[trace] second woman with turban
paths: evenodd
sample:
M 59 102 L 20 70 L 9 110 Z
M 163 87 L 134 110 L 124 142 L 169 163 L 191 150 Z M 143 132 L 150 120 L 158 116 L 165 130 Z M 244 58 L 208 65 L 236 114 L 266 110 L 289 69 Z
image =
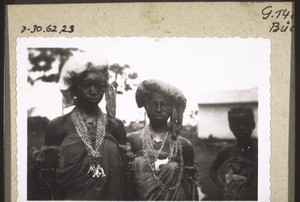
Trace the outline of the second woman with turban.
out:
M 131 200 L 167 200 L 171 201 L 178 200 L 198 200 L 196 181 L 195 178 L 194 155 L 193 147 L 189 141 L 179 135 L 182 124 L 183 115 L 186 105 L 186 99 L 182 92 L 174 86 L 158 80 L 146 80 L 138 86 L 136 93 L 136 100 L 138 107 L 144 107 L 147 113 L 150 123 L 141 130 L 128 135 L 128 140 L 131 144 L 132 150 L 135 155 L 131 165 L 132 187 Z

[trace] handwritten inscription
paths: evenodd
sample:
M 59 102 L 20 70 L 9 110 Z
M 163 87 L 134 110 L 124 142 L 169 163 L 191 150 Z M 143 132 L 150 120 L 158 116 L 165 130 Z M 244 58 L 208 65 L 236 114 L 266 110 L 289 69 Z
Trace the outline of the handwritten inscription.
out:
M 44 33 L 55 32 L 60 34 L 63 33 L 73 33 L 75 29 L 74 25 L 68 25 L 70 26 L 64 25 L 59 27 L 55 25 L 49 25 L 44 27 L 39 25 L 33 25 L 33 26 L 26 27 L 28 26 L 22 26 L 21 29 L 21 33 L 27 33 L 25 32 L 34 33 Z
M 271 6 L 266 6 L 268 7 L 263 8 L 261 12 L 262 14 L 262 19 L 265 20 L 271 20 L 271 25 L 269 29 L 269 32 L 275 33 L 278 32 L 286 32 L 291 31 L 291 33 L 294 29 L 293 21 L 294 19 L 294 13 L 293 13 L 287 9 L 273 9 L 273 7 Z

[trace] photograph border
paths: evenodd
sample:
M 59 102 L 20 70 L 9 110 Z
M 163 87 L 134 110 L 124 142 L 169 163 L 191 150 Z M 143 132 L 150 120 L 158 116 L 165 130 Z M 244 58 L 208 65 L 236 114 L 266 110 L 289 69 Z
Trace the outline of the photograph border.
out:
M 271 39 L 272 48 L 271 58 L 272 70 L 271 83 L 271 88 L 272 104 L 271 102 L 272 116 L 271 124 L 272 132 L 272 147 L 277 149 L 272 151 L 271 164 L 273 169 L 271 169 L 271 200 L 277 200 L 289 198 L 293 198 L 294 189 L 289 188 L 293 183 L 293 177 L 294 170 L 288 165 L 295 165 L 291 158 L 285 162 L 281 159 L 295 153 L 292 142 L 295 136 L 292 128 L 295 124 L 289 120 L 292 113 L 290 106 L 293 96 L 293 86 L 291 78 L 291 60 L 292 55 L 291 50 L 291 34 L 273 33 L 268 33 L 268 28 L 272 22 L 268 21 L 263 21 L 258 17 L 263 7 L 271 4 L 278 9 L 284 7 L 292 10 L 292 2 L 276 3 L 262 3 L 258 4 L 252 3 L 247 3 L 243 4 L 236 2 L 231 4 L 226 2 L 222 6 L 226 5 L 221 15 L 230 13 L 231 17 L 222 20 L 223 26 L 217 26 L 219 30 L 213 27 L 209 27 L 206 31 L 203 27 L 213 25 L 221 25 L 212 17 L 211 23 L 200 26 L 196 28 L 192 26 L 195 22 L 191 22 L 191 30 L 186 30 L 184 28 L 177 28 L 168 24 L 159 23 L 155 23 L 156 17 L 162 15 L 160 3 L 154 6 L 146 3 L 139 8 L 152 14 L 143 16 L 142 20 L 138 21 L 138 26 L 131 31 L 139 35 L 157 36 L 162 34 L 161 30 L 170 32 L 175 36 L 209 36 L 209 32 L 213 38 L 221 34 L 225 36 L 253 37 L 255 36 Z M 22 10 L 31 13 L 26 22 L 32 22 L 41 12 L 46 13 L 48 5 L 43 6 L 37 10 L 33 4 L 32 6 L 22 7 L 9 6 L 7 10 L 8 14 L 8 32 L 11 34 L 8 36 L 9 50 L 9 69 L 7 73 L 10 77 L 8 84 L 11 87 L 6 100 L 6 106 L 10 106 L 9 116 L 10 126 L 11 129 L 6 129 L 8 133 L 14 135 L 10 138 L 4 139 L 7 141 L 5 151 L 10 151 L 15 154 L 14 128 L 16 127 L 14 120 L 16 111 L 13 106 L 15 106 L 15 72 L 14 68 L 15 64 L 15 51 L 16 37 L 21 37 L 19 31 L 21 24 L 19 20 L 23 16 L 17 11 Z M 120 28 L 110 27 L 110 31 L 108 30 L 91 29 L 91 27 L 83 24 L 89 18 L 84 18 L 78 23 L 84 26 L 83 30 L 81 30 L 75 35 L 82 36 L 108 35 L 117 36 L 130 36 L 130 31 Z M 242 24 L 239 14 L 228 11 L 229 5 L 234 10 L 238 9 L 242 10 L 243 20 L 254 19 L 247 26 Z M 70 20 L 75 14 L 76 9 L 72 6 L 73 10 L 66 15 L 59 16 Z M 13 195 L 15 181 L 13 175 L 9 185 L 11 193 L 8 195 Z M 10 169 L 15 167 L 15 161 L 10 161 L 11 165 L 5 165 L 8 170 L 13 173 L 16 172 Z M 51 8 L 66 10 L 66 6 L 51 5 Z M 105 11 L 119 7 L 115 5 L 105 6 Z M 38 19 L 42 22 L 49 22 L 49 15 L 44 19 Z M 273 175 L 278 172 L 282 175 L 276 180 Z M 92 11 L 95 9 L 88 5 L 81 4 Z M 289 101 L 282 101 L 281 97 L 290 97 Z M 187 19 L 176 18 L 179 24 Z M 218 3 L 210 3 L 214 8 L 219 7 Z M 54 37 L 51 34 L 40 34 L 44 37 L 47 36 Z M 119 24 L 122 25 L 119 19 L 112 18 Z M 6 153 L 6 158 L 16 158 L 11 156 Z M 189 8 L 195 15 L 195 8 Z M 183 9 L 187 9 L 188 6 L 182 4 Z M 138 9 L 139 6 L 135 4 L 133 9 Z M 231 18 L 237 19 L 233 22 L 229 22 Z M 284 184 L 285 189 L 277 185 Z M 29 37 L 31 34 L 25 34 L 24 37 Z M 54 20 L 61 22 L 58 17 Z M 289 136 L 278 137 L 283 134 Z M 192 14 L 185 13 L 186 17 Z M 103 17 L 101 14 L 96 19 Z M 212 13 L 205 13 L 212 16 Z M 175 9 L 172 4 L 171 9 Z M 282 128 L 277 127 L 281 124 Z M 121 9 L 121 13 L 125 11 Z M 196 15 L 199 19 L 200 15 Z M 239 25 L 239 29 L 235 28 Z M 170 13 L 165 13 L 166 16 Z M 288 180 L 285 179 L 288 175 Z M 7 149 L 10 144 L 11 147 Z M 8 196 L 9 198 L 14 196 Z

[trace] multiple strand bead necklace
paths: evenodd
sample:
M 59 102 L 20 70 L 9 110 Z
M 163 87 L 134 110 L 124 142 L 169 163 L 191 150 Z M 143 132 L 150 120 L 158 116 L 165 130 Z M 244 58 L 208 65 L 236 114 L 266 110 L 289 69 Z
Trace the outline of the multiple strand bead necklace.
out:
M 174 140 L 171 139 L 168 131 L 162 143 L 162 145 L 158 151 L 155 150 L 153 146 L 153 142 L 151 136 L 150 129 L 149 131 L 149 126 L 145 126 L 142 132 L 142 146 L 146 160 L 147 164 L 149 167 L 151 171 L 159 186 L 164 189 L 169 190 L 173 190 L 177 188 L 181 184 L 181 180 L 175 185 L 171 187 L 168 186 L 161 181 L 157 175 L 157 169 L 152 165 L 156 165 L 155 163 L 159 160 L 158 157 L 162 150 L 164 146 L 167 139 L 169 139 L 170 145 L 170 151 L 168 155 L 168 161 L 174 161 L 177 156 L 179 157 L 179 165 L 180 169 L 179 176 L 180 174 L 179 179 L 183 178 L 182 177 L 184 165 L 183 156 L 183 152 L 181 143 L 178 139 Z
M 81 139 L 85 146 L 89 157 L 90 165 L 88 172 L 88 174 L 92 173 L 92 177 L 105 177 L 105 174 L 103 169 L 101 166 L 102 153 L 102 149 L 101 147 L 103 143 L 106 132 L 105 130 L 106 122 L 104 114 L 102 113 L 100 108 L 98 108 L 98 115 L 96 125 L 95 145 L 93 146 L 91 138 L 83 117 L 84 112 L 82 112 L 79 108 L 75 107 L 71 114 L 71 118 L 75 126 L 77 134 Z

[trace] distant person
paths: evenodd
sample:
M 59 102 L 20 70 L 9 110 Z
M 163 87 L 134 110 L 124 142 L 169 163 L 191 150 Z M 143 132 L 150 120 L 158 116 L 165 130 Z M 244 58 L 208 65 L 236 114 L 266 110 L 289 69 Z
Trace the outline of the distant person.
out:
M 61 90 L 64 96 L 65 105 L 70 106 L 75 105 L 75 108 L 68 114 L 58 117 L 51 121 L 46 131 L 45 148 L 58 147 L 58 164 L 54 186 L 55 190 L 55 199 L 64 200 L 124 200 L 124 180 L 121 154 L 120 156 L 118 137 L 126 137 L 124 126 L 122 122 L 115 118 L 115 97 L 114 90 L 108 82 L 109 77 L 108 68 L 108 64 L 106 60 L 98 57 L 90 57 L 84 54 L 79 54 L 72 57 L 65 65 L 62 71 L 60 80 Z M 107 114 L 103 113 L 98 105 L 105 94 Z M 43 172 L 48 171 L 44 167 Z
M 197 200 L 198 198 L 196 181 L 195 176 L 194 152 L 191 142 L 180 136 L 180 130 L 182 126 L 183 113 L 186 106 L 186 98 L 180 90 L 171 85 L 161 81 L 155 80 L 144 80 L 138 87 L 136 93 L 136 101 L 139 108 L 144 107 L 150 120 L 149 125 L 146 125 L 143 129 L 128 135 L 128 139 L 131 144 L 133 153 L 135 154 L 131 167 L 132 181 L 132 187 L 133 187 L 131 200 L 149 200 L 153 201 L 160 200 L 167 200 L 171 201 L 180 200 Z
M 237 141 L 235 144 L 227 146 L 218 154 L 210 169 L 210 176 L 222 193 L 224 200 L 257 200 L 258 164 L 258 151 L 257 144 L 253 141 L 251 139 L 252 132 L 255 127 L 254 114 L 252 108 L 239 106 L 237 107 L 233 107 L 228 113 L 229 126 Z

